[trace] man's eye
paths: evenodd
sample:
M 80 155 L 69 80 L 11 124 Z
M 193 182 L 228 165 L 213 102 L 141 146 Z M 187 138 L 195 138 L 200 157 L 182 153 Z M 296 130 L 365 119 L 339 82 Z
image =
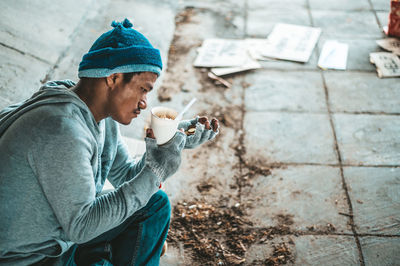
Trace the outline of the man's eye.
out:
M 141 88 L 144 93 L 147 93 L 147 90 L 146 89 L 142 87 L 143 88 Z

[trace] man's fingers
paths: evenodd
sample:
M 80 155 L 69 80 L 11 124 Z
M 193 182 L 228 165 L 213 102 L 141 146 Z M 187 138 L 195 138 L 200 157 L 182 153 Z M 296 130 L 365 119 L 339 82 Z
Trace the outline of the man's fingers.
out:
M 208 120 L 208 118 L 204 116 L 202 118 L 201 116 L 198 120 L 198 122 L 204 125 Z
M 147 128 L 149 129 L 146 129 L 146 137 L 150 138 L 155 139 L 154 133 L 152 129 L 151 128 Z
M 205 124 L 205 128 L 208 130 L 211 129 L 210 124 L 211 123 L 207 120 Z
M 206 126 L 204 127 L 208 130 L 211 129 L 210 124 L 210 123 L 207 117 L 200 117 L 198 121 L 202 124 Z
M 217 119 L 215 118 L 214 117 L 211 121 L 211 125 L 212 127 L 214 132 L 217 132 L 219 125 L 219 123 Z

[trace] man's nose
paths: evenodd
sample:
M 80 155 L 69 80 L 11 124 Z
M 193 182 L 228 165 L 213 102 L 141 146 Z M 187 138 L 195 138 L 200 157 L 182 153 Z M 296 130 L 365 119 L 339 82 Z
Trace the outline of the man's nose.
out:
M 146 109 L 147 107 L 147 100 L 145 99 L 141 99 L 139 102 L 138 107 L 141 109 Z

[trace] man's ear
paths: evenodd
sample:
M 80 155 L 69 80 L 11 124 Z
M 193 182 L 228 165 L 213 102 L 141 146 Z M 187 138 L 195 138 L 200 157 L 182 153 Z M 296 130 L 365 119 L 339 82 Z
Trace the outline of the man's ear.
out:
M 106 82 L 108 87 L 112 89 L 113 89 L 118 82 L 123 79 L 123 74 L 121 73 L 114 73 L 112 74 L 107 77 L 106 78 Z

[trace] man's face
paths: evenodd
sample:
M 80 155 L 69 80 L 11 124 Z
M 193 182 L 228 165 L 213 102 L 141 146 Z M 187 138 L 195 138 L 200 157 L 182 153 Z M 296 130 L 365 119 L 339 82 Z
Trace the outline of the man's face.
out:
M 150 72 L 142 72 L 142 73 L 134 75 L 130 81 L 131 82 L 124 83 L 122 76 L 122 74 L 116 79 L 112 89 L 109 96 L 108 105 L 108 112 L 111 117 L 116 121 L 122 124 L 126 125 L 130 123 L 132 119 L 137 117 L 140 113 L 140 109 L 145 109 L 147 106 L 147 93 L 151 91 L 158 76 L 154 73 Z

